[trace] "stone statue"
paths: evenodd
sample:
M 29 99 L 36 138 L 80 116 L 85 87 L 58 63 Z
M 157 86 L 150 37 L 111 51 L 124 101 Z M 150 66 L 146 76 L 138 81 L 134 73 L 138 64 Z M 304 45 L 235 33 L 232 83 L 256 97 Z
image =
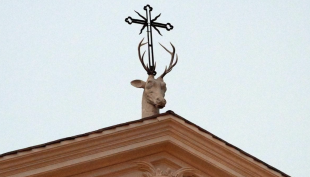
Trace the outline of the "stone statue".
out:
M 157 78 L 155 78 L 153 74 L 149 74 L 147 81 L 145 82 L 141 80 L 135 80 L 131 81 L 131 85 L 138 88 L 142 88 L 144 89 L 142 99 L 142 118 L 154 115 L 159 114 L 159 109 L 164 108 L 166 104 L 165 95 L 166 89 L 167 91 L 166 84 L 163 79 L 166 74 L 168 74 L 177 63 L 178 61 L 178 57 L 176 53 L 176 60 L 174 64 L 175 48 L 171 43 L 171 45 L 173 49 L 172 53 L 162 45 L 160 44 L 171 56 L 171 60 L 168 69 L 167 66 L 163 74 Z M 145 51 L 141 57 L 140 48 L 147 43 L 142 43 L 144 39 L 142 39 L 138 46 L 138 53 L 140 61 L 143 67 L 147 72 L 148 73 L 152 73 L 149 66 L 145 66 L 143 58 L 145 53 Z M 155 62 L 155 66 L 156 68 L 156 64 Z

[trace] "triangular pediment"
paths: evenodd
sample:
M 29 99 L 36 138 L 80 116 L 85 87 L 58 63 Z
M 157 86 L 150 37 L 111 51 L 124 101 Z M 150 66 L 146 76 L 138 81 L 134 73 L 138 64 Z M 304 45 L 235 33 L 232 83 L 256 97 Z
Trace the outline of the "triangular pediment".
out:
M 134 177 L 180 177 L 247 176 L 262 176 L 266 177 L 289 176 L 224 141 L 177 115 L 172 112 L 168 112 L 163 114 L 126 123 L 84 134 L 55 141 L 50 143 L 4 154 L 0 158 L 0 176 L 72 176 L 80 177 L 85 176 Z

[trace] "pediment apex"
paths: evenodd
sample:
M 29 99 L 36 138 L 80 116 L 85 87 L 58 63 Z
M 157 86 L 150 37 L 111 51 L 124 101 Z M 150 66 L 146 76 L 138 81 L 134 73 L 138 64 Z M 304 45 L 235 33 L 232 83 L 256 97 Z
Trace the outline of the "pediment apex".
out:
M 78 135 L 31 147 L 7 153 L 0 155 L 0 176 L 3 174 L 13 174 L 22 173 L 30 169 L 42 167 L 43 171 L 47 169 L 51 171 L 57 170 L 57 166 L 62 166 L 62 168 L 78 168 L 88 163 L 93 164 L 88 168 L 98 168 L 103 165 L 111 165 L 147 156 L 158 153 L 167 153 L 178 158 L 194 167 L 206 173 L 203 169 L 207 169 L 214 174 L 222 174 L 218 176 L 250 176 L 255 173 L 265 176 L 289 176 L 284 173 L 267 164 L 205 130 L 171 111 L 164 113 L 121 124 Z M 184 177 L 188 177 L 193 174 L 184 173 Z M 159 174 L 154 176 L 162 175 L 164 177 L 164 173 Z M 70 167 L 66 165 L 70 161 Z M 37 173 L 34 171 L 29 173 Z M 19 170 L 14 170 L 18 167 Z

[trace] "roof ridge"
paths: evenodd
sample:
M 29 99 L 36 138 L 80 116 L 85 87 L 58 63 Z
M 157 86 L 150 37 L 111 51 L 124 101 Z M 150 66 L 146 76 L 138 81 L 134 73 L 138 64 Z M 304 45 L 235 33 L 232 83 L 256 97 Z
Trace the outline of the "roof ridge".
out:
M 68 140 L 73 140 L 77 138 L 87 136 L 91 134 L 97 133 L 108 130 L 127 125 L 138 122 L 142 122 L 146 120 L 153 119 L 161 116 L 168 115 L 172 115 L 182 120 L 186 123 L 195 126 L 199 130 L 210 135 L 213 138 L 218 140 L 222 142 L 226 145 L 230 147 L 235 149 L 241 153 L 253 159 L 253 160 L 262 164 L 286 177 L 290 177 L 290 176 L 274 167 L 261 160 L 254 156 L 231 144 L 215 135 L 208 131 L 195 124 L 181 116 L 177 114 L 173 111 L 169 110 L 164 113 L 142 118 L 140 119 L 127 122 L 114 125 L 96 130 L 89 132 L 84 133 L 73 136 L 68 137 L 59 139 L 45 143 L 25 148 L 19 149 L 1 154 L 0 153 L 0 158 L 2 158 L 8 155 L 16 154 L 20 152 L 30 151 L 30 150 L 42 147 L 46 147 L 46 146 Z

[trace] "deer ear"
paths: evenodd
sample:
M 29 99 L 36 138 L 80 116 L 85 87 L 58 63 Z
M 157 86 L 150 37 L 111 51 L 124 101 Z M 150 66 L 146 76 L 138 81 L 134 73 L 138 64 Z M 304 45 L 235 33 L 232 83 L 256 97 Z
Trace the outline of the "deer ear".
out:
M 131 85 L 137 88 L 145 88 L 145 82 L 141 80 L 133 80 L 132 82 L 131 80 Z

